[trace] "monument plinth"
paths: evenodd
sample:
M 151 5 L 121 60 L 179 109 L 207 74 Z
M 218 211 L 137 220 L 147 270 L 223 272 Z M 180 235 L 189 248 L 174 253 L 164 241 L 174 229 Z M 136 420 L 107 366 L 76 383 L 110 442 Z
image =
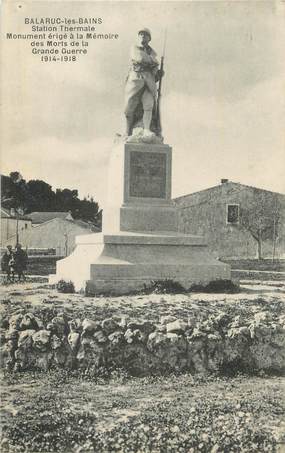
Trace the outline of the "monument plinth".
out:
M 70 256 L 57 262 L 57 274 L 50 277 L 52 284 L 61 279 L 73 281 L 77 291 L 83 290 L 90 294 L 122 294 L 141 289 L 155 281 L 169 279 L 179 283 L 187 290 L 194 284 L 206 284 L 215 279 L 230 279 L 230 267 L 212 257 L 203 237 L 182 234 L 177 232 L 177 213 L 171 198 L 171 165 L 172 149 L 167 145 L 122 143 L 115 145 L 110 158 L 107 202 L 103 212 L 103 232 L 76 237 L 76 248 Z
M 109 167 L 108 190 L 108 199 L 104 209 L 103 232 L 126 231 L 146 232 L 169 231 L 177 231 L 177 225 L 176 211 L 171 198 L 171 169 L 172 149 L 167 145 L 153 145 L 130 143 L 121 143 L 114 147 L 111 156 Z

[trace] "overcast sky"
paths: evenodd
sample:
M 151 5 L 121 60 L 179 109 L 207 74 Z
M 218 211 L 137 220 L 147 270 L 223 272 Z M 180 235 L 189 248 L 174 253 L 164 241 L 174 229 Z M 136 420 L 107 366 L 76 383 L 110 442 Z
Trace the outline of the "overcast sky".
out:
M 173 149 L 173 197 L 217 185 L 221 178 L 285 193 L 284 163 L 285 139 L 285 115 L 284 2 L 245 1 L 173 2 L 95 2 L 45 1 L 29 2 L 8 0 L 3 7 L 3 32 L 23 33 L 29 30 L 24 25 L 24 17 L 102 17 L 103 23 L 98 32 L 119 33 L 119 40 L 89 41 L 88 54 L 75 63 L 44 63 L 31 53 L 29 41 L 4 40 L 3 49 L 2 172 L 6 174 L 18 169 L 26 179 L 43 179 L 55 188 L 79 189 L 80 196 L 90 194 L 102 205 L 104 200 L 108 159 L 115 134 L 123 132 L 124 126 L 123 108 L 124 84 L 128 69 L 130 45 L 134 42 L 138 28 L 147 27 L 153 32 L 151 44 L 160 56 L 163 46 L 164 30 L 167 25 L 167 37 L 162 104 L 162 123 L 165 140 Z

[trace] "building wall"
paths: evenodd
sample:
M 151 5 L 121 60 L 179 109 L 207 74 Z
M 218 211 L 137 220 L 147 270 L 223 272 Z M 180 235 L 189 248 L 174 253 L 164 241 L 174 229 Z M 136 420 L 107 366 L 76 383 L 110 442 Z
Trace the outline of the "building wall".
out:
M 72 222 L 62 219 L 55 219 L 33 227 L 29 230 L 25 230 L 21 236 L 21 243 L 24 248 L 52 248 L 56 249 L 56 255 L 67 255 L 71 253 L 75 246 L 75 237 L 79 235 L 92 233 L 91 229 L 86 228 L 79 226 Z
M 178 219 L 179 231 L 190 234 L 197 234 L 205 236 L 211 249 L 216 256 L 223 258 L 257 258 L 257 241 L 239 224 L 227 224 L 227 204 L 238 204 L 240 208 L 250 206 L 255 197 L 262 192 L 268 197 L 272 197 L 272 203 L 277 197 L 283 207 L 282 212 L 283 221 L 281 218 L 279 229 L 279 236 L 276 240 L 275 245 L 275 258 L 285 257 L 285 246 L 284 242 L 285 238 L 284 224 L 285 212 L 285 196 L 278 194 L 237 184 L 226 183 L 219 186 L 183 197 L 174 200 L 178 208 Z M 263 257 L 272 257 L 273 249 L 273 240 L 267 240 L 263 242 Z
M 17 219 L 12 217 L 11 218 L 7 217 L 1 217 L 1 246 L 8 244 L 10 240 L 11 241 L 11 245 L 15 245 L 16 238 L 17 224 Z M 23 234 L 25 234 L 26 231 L 31 229 L 32 225 L 31 220 L 24 219 L 19 219 L 18 222 L 18 226 L 19 242 L 21 242 L 21 238 Z

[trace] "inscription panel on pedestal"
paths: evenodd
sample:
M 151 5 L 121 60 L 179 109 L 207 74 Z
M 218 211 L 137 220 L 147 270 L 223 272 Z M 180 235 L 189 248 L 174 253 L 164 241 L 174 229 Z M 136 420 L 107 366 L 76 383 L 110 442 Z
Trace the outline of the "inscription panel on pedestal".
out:
M 162 153 L 135 151 L 137 152 L 130 152 L 130 172 L 129 195 L 130 197 L 155 198 L 166 198 L 166 155 Z

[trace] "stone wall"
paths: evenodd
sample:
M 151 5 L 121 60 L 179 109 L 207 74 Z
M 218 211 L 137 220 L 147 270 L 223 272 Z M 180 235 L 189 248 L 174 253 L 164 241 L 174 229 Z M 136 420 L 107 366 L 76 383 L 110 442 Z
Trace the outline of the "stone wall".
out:
M 198 312 L 187 319 L 178 319 L 171 316 L 163 316 L 157 324 L 147 320 L 127 322 L 123 319 L 109 318 L 99 321 L 88 319 L 68 319 L 65 315 L 53 317 L 50 321 L 45 323 L 31 312 L 13 314 L 7 319 L 2 319 L 1 338 L 1 347 L 2 365 L 10 370 L 21 371 L 37 369 L 46 370 L 56 367 L 75 369 L 96 369 L 102 367 L 107 369 L 122 368 L 134 375 L 143 375 L 187 371 L 192 373 L 229 372 L 233 369 L 253 372 L 264 371 L 280 372 L 285 369 L 285 315 L 278 316 L 264 310 L 254 313 L 249 317 L 232 315 L 222 311 L 218 314 L 211 314 L 201 317 Z

